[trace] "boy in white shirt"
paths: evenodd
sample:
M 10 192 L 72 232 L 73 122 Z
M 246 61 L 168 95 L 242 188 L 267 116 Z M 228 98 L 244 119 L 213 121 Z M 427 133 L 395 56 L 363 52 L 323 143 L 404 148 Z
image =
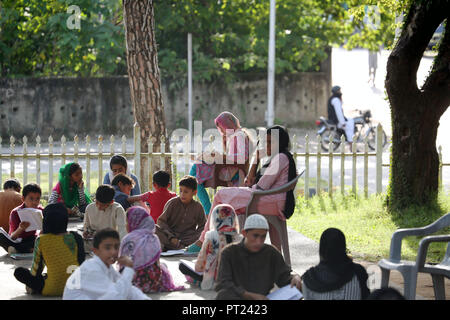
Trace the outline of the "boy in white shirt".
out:
M 129 257 L 125 256 L 118 257 L 120 242 L 118 231 L 108 228 L 96 232 L 93 243 L 94 247 L 94 257 L 83 262 L 71 275 L 67 280 L 63 295 L 63 300 L 152 300 L 147 296 L 140 289 L 132 285 L 132 280 L 134 276 L 133 262 Z M 117 261 L 123 269 L 120 274 L 112 265 Z
M 92 240 L 96 231 L 106 228 L 111 228 L 115 230 L 119 233 L 121 239 L 127 234 L 126 225 L 126 216 L 123 207 L 118 203 L 114 202 L 115 189 L 109 185 L 100 185 L 96 191 L 96 198 L 95 202 L 88 205 L 85 212 L 83 230 L 83 238 L 85 241 L 85 251 L 88 252 L 92 250 Z

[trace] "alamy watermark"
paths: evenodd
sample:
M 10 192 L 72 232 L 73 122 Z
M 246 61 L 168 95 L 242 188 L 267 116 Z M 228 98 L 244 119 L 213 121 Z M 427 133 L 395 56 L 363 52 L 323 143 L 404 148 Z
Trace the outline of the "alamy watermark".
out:
M 6 89 L 6 93 L 5 94 L 6 98 L 8 98 L 8 99 L 14 96 L 15 95 L 15 91 L 11 88 L 7 88 L 9 89 Z
M 66 272 L 67 273 L 71 275 L 67 280 L 66 285 L 67 288 L 73 290 L 77 289 L 81 289 L 81 273 L 79 269 L 79 266 L 75 265 L 71 265 L 67 267 Z
M 75 29 L 80 30 L 81 28 L 81 10 L 79 6 L 75 5 L 72 5 L 68 7 L 67 12 L 69 14 L 71 14 L 67 20 L 66 23 L 67 28 L 71 30 Z
M 191 149 L 192 144 L 194 152 L 198 156 L 195 160 L 196 164 L 204 163 L 209 164 L 245 164 L 252 156 L 256 150 L 259 150 L 260 157 L 269 157 L 279 153 L 279 141 L 280 134 L 279 129 L 274 129 L 270 131 L 270 148 L 268 144 L 269 141 L 266 129 L 259 129 L 258 132 L 254 129 L 235 130 L 226 128 L 226 132 L 222 133 L 217 129 L 208 129 L 203 133 L 201 121 L 194 121 L 194 131 L 192 137 L 188 130 L 183 128 L 177 129 L 172 132 L 170 139 L 172 142 L 172 152 L 181 153 L 179 147 L 184 148 L 186 153 L 186 148 Z M 278 170 L 278 162 L 274 162 L 271 166 L 271 171 L 266 174 L 277 174 Z M 212 141 L 219 142 L 217 147 L 213 147 Z M 249 138 L 248 151 L 246 147 L 246 138 Z M 205 149 L 203 146 L 205 142 L 211 142 Z M 183 147 L 183 143 L 179 144 L 180 140 L 185 142 Z
M 366 24 L 368 25 L 369 29 L 376 30 L 380 27 L 381 23 L 381 16 L 379 8 L 375 5 L 370 5 L 366 7 L 366 17 L 365 15 Z
M 368 275 L 367 285 L 370 291 L 382 288 L 381 287 L 381 273 L 380 268 L 376 265 L 371 265 L 366 268 Z

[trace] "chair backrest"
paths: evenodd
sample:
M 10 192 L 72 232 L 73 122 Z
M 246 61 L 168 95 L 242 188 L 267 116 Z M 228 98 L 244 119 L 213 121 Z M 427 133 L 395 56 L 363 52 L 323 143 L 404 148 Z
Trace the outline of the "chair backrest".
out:
M 401 258 L 401 245 L 403 237 L 408 236 L 423 236 L 430 235 L 442 229 L 450 226 L 450 214 L 449 212 L 432 223 L 426 226 L 418 228 L 408 228 L 400 229 L 396 230 L 392 236 L 391 240 L 390 253 L 390 260 L 395 261 L 399 261 Z M 450 254 L 449 249 L 446 253 Z
M 443 259 L 441 263 L 442 264 L 448 266 L 450 266 L 450 241 L 447 246 L 447 249 Z
M 436 221 L 429 225 L 424 227 L 427 231 L 433 233 L 438 231 L 442 229 L 450 226 L 450 213 L 448 213 L 438 219 Z
M 287 192 L 295 188 L 296 185 L 299 179 L 303 174 L 305 171 L 304 169 L 302 172 L 293 179 L 284 185 L 281 186 L 277 188 L 267 190 L 255 191 L 253 192 L 249 202 L 246 208 L 246 216 L 247 216 L 252 213 L 255 213 L 257 201 L 258 198 L 262 196 L 283 193 Z

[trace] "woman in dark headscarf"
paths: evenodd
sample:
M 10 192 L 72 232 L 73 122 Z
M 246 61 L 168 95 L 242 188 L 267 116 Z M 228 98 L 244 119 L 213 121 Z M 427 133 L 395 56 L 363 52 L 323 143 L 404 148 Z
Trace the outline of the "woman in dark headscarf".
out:
M 252 166 L 246 179 L 248 187 L 233 187 L 223 188 L 218 191 L 214 197 L 213 208 L 220 204 L 228 204 L 232 206 L 238 215 L 245 213 L 245 209 L 254 191 L 273 189 L 284 185 L 296 177 L 297 173 L 296 169 L 296 165 L 292 155 L 289 150 L 290 146 L 289 134 L 285 128 L 281 126 L 273 126 L 266 130 L 267 144 L 266 151 L 256 151 L 256 163 Z M 291 216 L 294 210 L 295 202 L 293 190 L 285 193 L 263 196 L 258 200 L 257 209 L 260 214 L 277 216 L 280 220 L 285 220 Z M 271 228 L 269 231 L 272 244 L 281 250 L 281 242 L 279 236 Z M 203 243 L 206 233 L 210 224 L 209 217 L 204 230 L 200 238 L 195 244 L 199 246 Z M 269 160 L 260 171 L 256 172 L 260 159 L 264 156 L 268 156 Z
M 67 279 L 70 275 L 69 269 L 73 268 L 72 271 L 84 261 L 85 255 L 83 241 L 80 235 L 75 232 L 67 232 L 68 219 L 67 210 L 63 203 L 54 203 L 45 207 L 43 211 L 43 229 L 41 234 L 36 240 L 31 271 L 25 268 L 20 267 L 15 270 L 14 275 L 16 279 L 26 285 L 27 292 L 39 293 L 45 296 L 62 296 Z M 47 275 L 42 274 L 44 266 L 47 266 Z
M 302 277 L 303 283 L 302 287 L 305 300 L 359 300 L 367 298 L 370 292 L 367 286 L 368 275 L 364 267 L 359 264 L 353 263 L 352 259 L 346 254 L 346 243 L 345 236 L 340 230 L 333 228 L 329 228 L 322 233 L 319 246 L 320 262 L 317 266 L 311 268 L 304 273 Z

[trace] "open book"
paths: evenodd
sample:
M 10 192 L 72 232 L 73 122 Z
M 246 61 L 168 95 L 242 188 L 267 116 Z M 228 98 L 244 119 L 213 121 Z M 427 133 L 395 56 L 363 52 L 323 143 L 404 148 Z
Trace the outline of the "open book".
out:
M 267 297 L 270 300 L 299 300 L 303 297 L 302 293 L 294 286 L 292 288 L 289 284 L 275 291 L 268 294 Z
M 192 253 L 187 251 L 183 249 L 178 249 L 180 250 L 168 250 L 164 252 L 161 252 L 161 256 L 175 256 L 179 255 L 188 256 L 195 256 L 199 253 Z
M 196 272 L 195 270 L 195 266 L 194 262 L 182 259 L 180 259 L 180 264 L 182 264 L 186 266 L 188 268 L 194 272 L 199 275 L 201 275 L 204 273 L 200 272 Z
M 30 208 L 25 208 L 21 209 L 18 209 L 18 214 L 21 221 L 26 221 L 30 223 L 30 226 L 24 231 L 27 232 L 37 230 L 42 230 L 42 222 L 43 220 L 42 211 L 38 209 Z
M 15 240 L 11 239 L 11 237 L 1 226 L 0 229 L 0 233 L 4 235 L 7 239 L 15 243 L 20 243 L 22 240 L 22 238 L 18 238 Z

